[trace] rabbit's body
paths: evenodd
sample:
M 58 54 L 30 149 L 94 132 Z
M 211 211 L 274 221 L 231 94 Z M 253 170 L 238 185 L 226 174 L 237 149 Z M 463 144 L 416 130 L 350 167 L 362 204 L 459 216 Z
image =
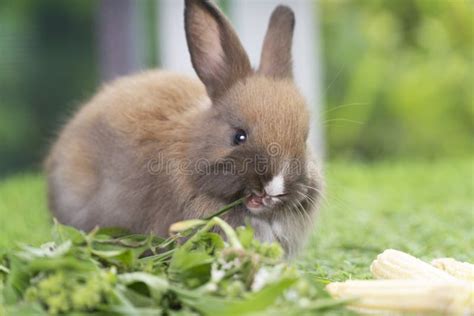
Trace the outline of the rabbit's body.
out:
M 279 7 L 273 14 L 265 43 L 262 64 L 257 72 L 251 69 L 246 55 L 227 21 L 213 4 L 199 0 L 186 0 L 186 29 L 192 60 L 200 80 L 162 71 L 150 71 L 120 79 L 106 86 L 74 116 L 62 131 L 47 160 L 47 168 L 50 206 L 55 216 L 62 222 L 88 231 L 96 226 L 120 226 L 139 233 L 151 232 L 165 236 L 171 223 L 185 219 L 200 218 L 241 197 L 246 197 L 244 205 L 238 206 L 224 216 L 234 227 L 249 222 L 254 228 L 258 239 L 265 241 L 279 241 L 290 256 L 295 253 L 312 227 L 312 220 L 320 193 L 321 180 L 306 140 L 309 128 L 309 117 L 305 102 L 291 80 L 291 55 L 288 49 L 293 29 L 294 18 L 289 8 Z
M 211 105 L 201 81 L 170 73 L 158 71 L 151 71 L 141 74 L 123 78 L 104 87 L 101 92 L 81 109 L 63 130 L 47 161 L 46 167 L 49 175 L 50 204 L 55 216 L 62 222 L 88 230 L 97 225 L 125 227 L 137 232 L 151 230 L 165 235 L 167 228 L 165 223 L 185 219 L 181 214 L 173 212 L 161 213 L 155 210 L 191 206 L 186 203 L 193 200 L 187 194 L 190 190 L 185 188 L 188 184 L 171 163 L 179 163 L 185 157 L 183 152 L 189 145 L 192 121 Z M 160 176 L 154 169 L 160 157 L 168 162 L 170 171 Z M 187 218 L 199 216 L 199 210 L 188 209 Z M 220 204 L 216 203 L 208 206 L 214 211 Z

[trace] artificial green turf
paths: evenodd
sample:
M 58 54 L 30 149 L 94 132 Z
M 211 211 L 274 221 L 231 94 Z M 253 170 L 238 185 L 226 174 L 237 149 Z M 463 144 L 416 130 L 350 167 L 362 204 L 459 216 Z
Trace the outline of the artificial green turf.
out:
M 446 160 L 433 163 L 415 162 L 380 163 L 372 165 L 339 162 L 329 164 L 326 169 L 327 193 L 313 236 L 298 261 L 301 267 L 316 277 L 333 280 L 370 277 L 368 266 L 377 254 L 388 248 L 400 249 L 429 260 L 434 257 L 450 256 L 469 261 L 474 261 L 474 202 L 473 164 L 471 160 Z M 0 248 L 11 248 L 15 243 L 22 242 L 37 244 L 49 240 L 51 221 L 46 205 L 45 186 L 40 175 L 24 175 L 11 178 L 0 183 Z

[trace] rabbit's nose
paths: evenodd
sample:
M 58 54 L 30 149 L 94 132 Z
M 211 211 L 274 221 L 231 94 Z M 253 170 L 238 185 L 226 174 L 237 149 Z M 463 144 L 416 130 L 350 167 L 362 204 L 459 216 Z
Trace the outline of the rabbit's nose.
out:
M 285 183 L 284 176 L 280 173 L 272 178 L 264 187 L 264 191 L 267 195 L 275 197 L 276 196 L 284 195 L 285 193 Z

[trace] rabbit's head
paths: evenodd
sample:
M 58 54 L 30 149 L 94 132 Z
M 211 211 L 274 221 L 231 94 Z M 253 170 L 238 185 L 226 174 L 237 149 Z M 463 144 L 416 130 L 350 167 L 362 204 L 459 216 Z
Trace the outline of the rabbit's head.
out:
M 309 114 L 305 101 L 293 82 L 291 48 L 295 19 L 292 10 L 284 6 L 278 6 L 272 14 L 264 41 L 258 70 L 253 70 L 247 55 L 230 23 L 216 6 L 209 1 L 199 0 L 186 0 L 185 25 L 187 40 L 192 62 L 198 76 L 204 84 L 212 104 L 194 124 L 189 156 L 194 160 L 193 184 L 200 193 L 209 195 L 229 202 L 245 195 L 247 209 L 253 214 L 263 214 L 289 204 L 294 205 L 317 195 L 319 185 L 312 171 L 307 141 L 309 130 Z

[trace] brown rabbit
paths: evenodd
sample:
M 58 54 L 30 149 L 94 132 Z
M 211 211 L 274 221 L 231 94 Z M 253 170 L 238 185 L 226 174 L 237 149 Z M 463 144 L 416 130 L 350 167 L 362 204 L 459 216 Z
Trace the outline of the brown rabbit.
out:
M 59 221 L 86 230 L 98 226 L 120 226 L 138 233 L 151 232 L 165 236 L 171 223 L 185 219 L 201 218 L 241 197 L 246 197 L 244 204 L 236 207 L 223 217 L 234 226 L 251 223 L 259 240 L 280 242 L 290 257 L 304 243 L 307 233 L 313 229 L 313 219 L 322 184 L 308 144 L 309 116 L 305 102 L 292 81 L 291 45 L 295 20 L 293 12 L 288 7 L 280 6 L 273 11 L 265 39 L 259 68 L 255 72 L 251 67 L 248 57 L 228 20 L 212 2 L 203 0 L 185 0 L 185 30 L 192 63 L 200 80 L 162 71 L 150 71 L 117 80 L 107 85 L 81 109 L 63 129 L 46 162 L 50 208 Z

